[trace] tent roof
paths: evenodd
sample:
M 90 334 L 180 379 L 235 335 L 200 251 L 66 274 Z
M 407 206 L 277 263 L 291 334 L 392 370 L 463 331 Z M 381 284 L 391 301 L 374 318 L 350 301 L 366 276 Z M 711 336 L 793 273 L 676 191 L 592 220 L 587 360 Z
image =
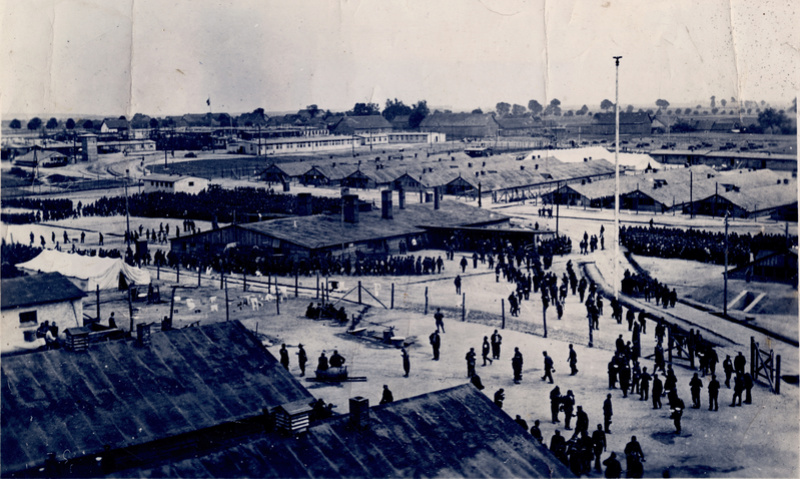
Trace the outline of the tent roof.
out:
M 58 272 L 68 277 L 77 278 L 81 280 L 92 281 L 99 278 L 116 281 L 117 278 L 102 278 L 114 269 L 119 268 L 126 278 L 137 284 L 150 284 L 150 274 L 145 270 L 128 265 L 120 258 L 106 258 L 87 256 L 71 253 L 52 250 L 43 250 L 38 256 L 27 262 L 15 265 L 19 268 L 30 271 L 49 272 Z M 101 289 L 108 288 L 108 285 L 100 284 Z

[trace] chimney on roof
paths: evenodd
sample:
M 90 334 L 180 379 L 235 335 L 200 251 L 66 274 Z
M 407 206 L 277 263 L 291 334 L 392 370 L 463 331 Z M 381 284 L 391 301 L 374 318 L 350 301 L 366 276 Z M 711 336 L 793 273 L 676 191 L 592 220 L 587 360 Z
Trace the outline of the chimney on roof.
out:
M 381 206 L 382 218 L 390 220 L 393 218 L 392 209 L 392 194 L 393 194 L 391 190 L 383 190 L 381 193 Z
M 311 201 L 311 193 L 299 193 L 297 197 L 297 216 L 308 216 L 312 214 Z
M 359 218 L 358 196 L 348 194 L 343 197 L 344 209 L 344 222 L 354 224 L 358 224 Z
M 437 187 L 433 189 L 434 201 L 434 210 L 438 210 L 440 207 L 440 195 L 439 188 Z
M 350 417 L 350 423 L 353 428 L 363 430 L 369 427 L 370 418 L 369 399 L 359 396 L 349 399 Z
M 276 430 L 285 435 L 298 435 L 308 430 L 312 408 L 307 402 L 307 400 L 299 400 L 293 402 L 280 405 L 274 409 L 274 417 Z
M 398 191 L 398 206 L 400 210 L 405 209 L 405 192 L 403 188 L 401 187 Z

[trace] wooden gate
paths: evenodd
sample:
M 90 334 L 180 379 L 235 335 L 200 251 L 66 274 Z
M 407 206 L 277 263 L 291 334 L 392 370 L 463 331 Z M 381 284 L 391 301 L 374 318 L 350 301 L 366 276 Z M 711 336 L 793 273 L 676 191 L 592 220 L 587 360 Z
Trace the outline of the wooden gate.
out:
M 781 359 L 781 355 L 774 355 L 773 350 L 766 351 L 760 349 L 759 345 L 751 335 L 751 350 L 750 373 L 754 381 L 760 381 L 766 383 L 775 394 L 780 394 L 780 381 Z

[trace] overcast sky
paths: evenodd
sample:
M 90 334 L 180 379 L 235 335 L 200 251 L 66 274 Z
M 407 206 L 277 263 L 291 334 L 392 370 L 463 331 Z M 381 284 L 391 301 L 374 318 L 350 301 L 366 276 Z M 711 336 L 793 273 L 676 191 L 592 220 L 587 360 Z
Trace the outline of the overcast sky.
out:
M 2 2 L 2 113 L 21 115 L 81 114 L 128 115 L 139 112 L 156 116 L 209 111 L 206 101 L 210 97 L 212 111 L 242 112 L 261 107 L 268 111 L 295 111 L 310 104 L 337 111 L 351 108 L 355 102 L 373 101 L 383 106 L 387 98 L 398 98 L 409 104 L 425 98 L 430 106 L 464 110 L 493 108 L 498 101 L 527 105 L 531 98 L 543 103 L 557 97 L 566 106 L 587 104 L 595 111 L 604 97 L 614 101 L 614 55 L 622 55 L 620 74 L 620 104 L 645 106 L 662 97 L 674 104 L 709 104 L 709 96 L 788 103 L 800 88 L 800 3 L 796 0 L 651 0 L 647 1 L 393 0 L 214 1 L 196 0 L 28 0 Z

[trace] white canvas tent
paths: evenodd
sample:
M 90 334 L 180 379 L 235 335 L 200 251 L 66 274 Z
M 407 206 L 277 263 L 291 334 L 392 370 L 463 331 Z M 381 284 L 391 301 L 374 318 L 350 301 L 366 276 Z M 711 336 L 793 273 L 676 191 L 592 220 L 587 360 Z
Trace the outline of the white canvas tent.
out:
M 44 250 L 39 256 L 25 263 L 18 264 L 17 268 L 30 273 L 43 272 L 58 272 L 67 277 L 77 286 L 86 292 L 94 291 L 98 285 L 101 290 L 118 288 L 120 274 L 123 275 L 128 284 L 148 285 L 151 281 L 149 272 L 129 265 L 119 258 L 105 258 L 85 256 L 52 250 Z

